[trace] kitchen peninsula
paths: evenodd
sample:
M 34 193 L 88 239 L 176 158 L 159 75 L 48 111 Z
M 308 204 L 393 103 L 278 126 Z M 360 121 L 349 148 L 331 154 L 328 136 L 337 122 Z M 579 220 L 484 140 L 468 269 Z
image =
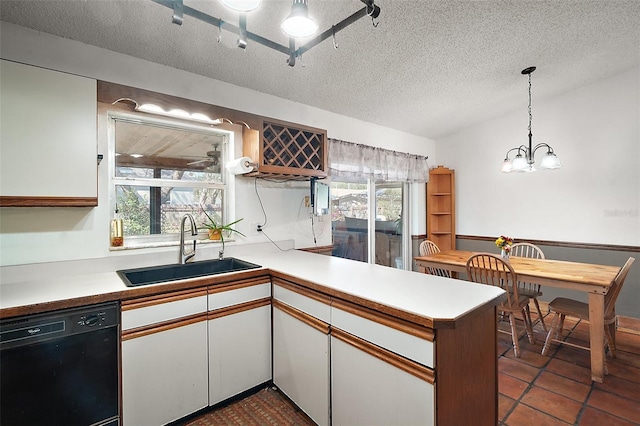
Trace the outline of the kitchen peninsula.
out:
M 269 354 L 257 351 L 270 369 L 267 378 L 256 379 L 260 383 L 273 382 L 318 424 L 495 424 L 497 420 L 497 389 L 496 306 L 503 295 L 503 290 L 466 282 L 297 251 L 244 255 L 241 259 L 261 265 L 259 269 L 132 288 L 126 287 L 115 272 L 110 272 L 0 285 L 0 318 L 117 300 L 123 305 L 123 331 L 128 308 L 152 306 L 156 298 L 170 299 L 172 294 L 180 294 L 180 300 L 202 300 L 202 306 L 189 317 L 190 325 L 201 324 L 204 331 L 209 326 L 209 339 L 233 339 L 225 333 L 211 330 L 219 320 L 270 308 L 271 322 L 264 331 L 272 336 L 264 344 L 271 345 Z M 209 374 L 198 375 L 209 379 L 209 398 L 193 411 L 220 402 L 211 399 L 213 381 L 224 387 L 225 380 L 215 378 L 216 371 L 230 371 L 229 366 L 218 364 L 230 358 L 223 353 L 218 361 L 209 361 Z M 127 393 L 123 392 L 123 424 L 127 425 Z M 123 373 L 123 389 L 127 389 L 128 376 Z M 255 323 L 259 328 L 261 319 L 270 317 L 256 316 Z M 168 309 L 171 303 L 153 305 Z M 131 341 L 122 339 L 123 349 Z

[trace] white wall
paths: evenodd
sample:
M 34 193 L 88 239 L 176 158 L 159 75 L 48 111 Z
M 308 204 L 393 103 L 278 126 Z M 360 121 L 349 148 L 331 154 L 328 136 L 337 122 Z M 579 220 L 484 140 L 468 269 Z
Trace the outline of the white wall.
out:
M 320 128 L 327 129 L 328 137 L 422 155 L 430 156 L 430 164 L 435 164 L 435 141 L 347 117 L 146 61 L 6 23 L 0 21 L 0 57 L 6 59 L 97 79 L 136 87 Z M 0 266 L 80 259 L 100 258 L 131 255 L 126 252 L 110 252 L 108 248 L 108 170 L 106 156 L 99 168 L 99 206 L 93 209 L 79 208 L 0 208 Z M 302 198 L 308 193 L 308 185 L 294 184 L 279 185 L 260 182 L 258 187 L 268 218 L 266 232 L 271 238 L 279 240 L 293 239 L 296 247 L 308 247 L 314 245 L 310 218 L 301 207 Z M 252 231 L 250 223 L 263 221 L 263 217 L 255 192 L 253 180 L 238 178 L 236 182 L 236 216 L 246 219 L 237 228 L 248 235 L 240 243 L 256 243 L 265 241 L 265 237 Z M 331 244 L 330 222 L 326 217 L 314 226 L 318 246 Z M 105 122 L 99 124 L 98 152 L 107 153 Z M 413 210 L 419 211 L 424 205 L 424 199 L 418 196 Z M 424 232 L 424 226 L 418 223 L 413 233 Z M 159 252 L 176 251 L 172 249 L 154 249 Z
M 437 141 L 439 162 L 456 170 L 457 234 L 498 237 L 502 234 L 517 238 L 640 246 L 640 68 L 635 68 L 595 83 L 550 99 L 536 100 L 534 82 L 532 94 L 533 130 L 534 143 L 546 142 L 553 147 L 564 167 L 558 170 L 503 174 L 498 173 L 507 149 L 527 143 L 528 115 L 524 96 L 522 110 L 464 130 Z M 544 152 L 537 152 L 538 163 Z

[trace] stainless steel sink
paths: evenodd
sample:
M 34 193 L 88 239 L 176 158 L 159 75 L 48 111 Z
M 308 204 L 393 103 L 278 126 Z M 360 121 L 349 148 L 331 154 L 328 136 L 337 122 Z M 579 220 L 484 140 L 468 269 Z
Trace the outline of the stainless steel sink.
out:
M 220 260 L 211 260 L 194 262 L 183 264 L 175 264 L 122 270 L 116 271 L 127 287 L 132 287 L 174 281 L 184 279 L 206 276 L 258 268 L 262 266 L 234 258 L 227 258 Z

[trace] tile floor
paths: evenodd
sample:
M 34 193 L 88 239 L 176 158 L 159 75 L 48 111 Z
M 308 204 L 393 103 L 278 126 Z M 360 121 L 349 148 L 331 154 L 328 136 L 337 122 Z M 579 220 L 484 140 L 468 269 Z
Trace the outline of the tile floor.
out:
M 510 426 L 539 425 L 592 425 L 603 426 L 626 425 L 640 425 L 640 334 L 619 329 L 616 336 L 617 358 L 607 357 L 609 373 L 602 384 L 592 382 L 590 376 L 590 360 L 588 351 L 557 344 L 552 346 L 548 356 L 541 356 L 540 351 L 547 335 L 539 322 L 534 327 L 536 345 L 530 345 L 525 334 L 519 340 L 522 352 L 520 359 L 514 357 L 510 335 L 498 333 L 499 405 L 499 425 Z M 589 334 L 587 321 L 577 322 L 566 318 L 563 336 L 577 343 L 588 345 Z M 548 315 L 545 321 L 550 326 L 552 316 Z M 536 320 L 534 309 L 531 316 Z M 543 313 L 548 310 L 542 306 Z

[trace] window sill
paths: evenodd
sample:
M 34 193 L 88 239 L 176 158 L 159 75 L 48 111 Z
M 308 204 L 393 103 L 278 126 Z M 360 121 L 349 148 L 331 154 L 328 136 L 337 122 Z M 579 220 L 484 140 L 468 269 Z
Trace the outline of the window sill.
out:
M 170 247 L 178 247 L 180 244 L 179 240 L 175 240 L 153 241 L 143 237 L 139 239 L 135 237 L 128 239 L 130 240 L 125 239 L 125 245 L 118 247 L 109 247 L 109 251 L 116 252 L 131 250 L 155 248 Z M 197 245 L 221 244 L 221 240 L 211 240 L 202 236 L 196 237 Z M 185 238 L 185 247 L 191 247 L 193 239 Z M 235 242 L 235 239 L 225 238 L 225 244 Z

